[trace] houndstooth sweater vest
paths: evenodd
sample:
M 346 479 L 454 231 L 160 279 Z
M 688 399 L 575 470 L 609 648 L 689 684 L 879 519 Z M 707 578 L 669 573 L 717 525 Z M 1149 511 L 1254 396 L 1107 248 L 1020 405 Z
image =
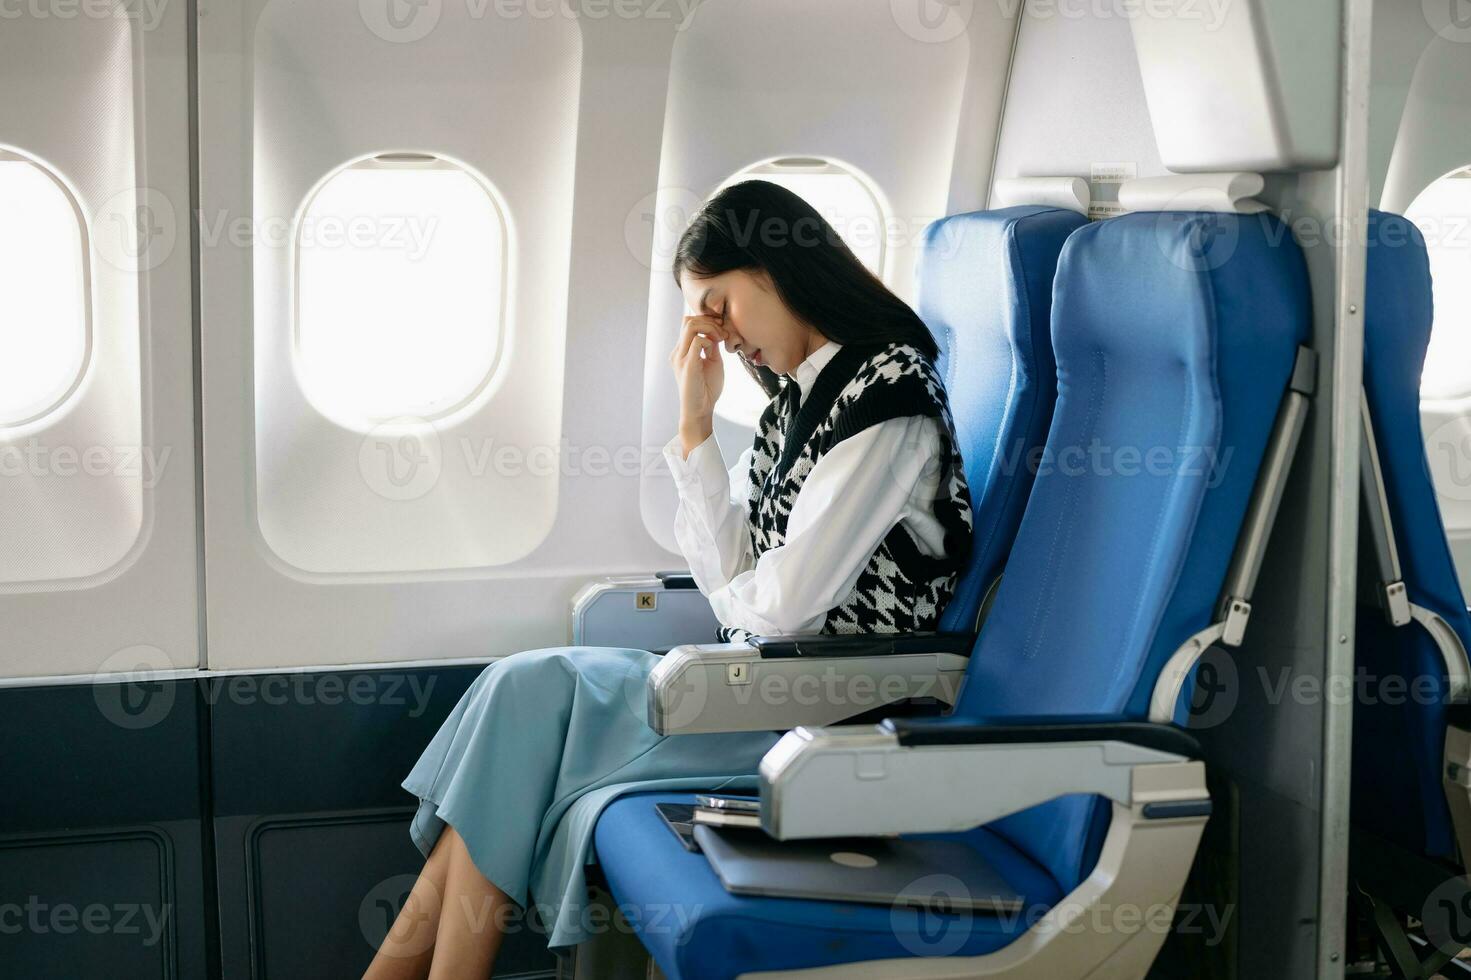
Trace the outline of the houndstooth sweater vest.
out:
M 755 558 L 784 542 L 788 518 L 805 478 L 824 454 L 843 440 L 887 419 L 915 416 L 934 417 L 939 423 L 941 477 L 933 509 L 945 532 L 945 554 L 941 559 L 924 554 L 902 524 L 893 527 L 870 559 L 850 593 L 828 613 L 821 629 L 824 633 L 885 633 L 934 629 L 971 547 L 971 503 L 945 391 L 936 369 L 922 353 L 909 345 L 891 344 L 884 347 L 844 345 L 823 368 L 795 414 L 782 410 L 783 401 L 796 395 L 796 381 L 782 377 L 783 390 L 766 409 L 758 424 L 749 478 L 747 522 Z M 722 641 L 737 641 L 752 635 L 738 626 L 720 629 Z

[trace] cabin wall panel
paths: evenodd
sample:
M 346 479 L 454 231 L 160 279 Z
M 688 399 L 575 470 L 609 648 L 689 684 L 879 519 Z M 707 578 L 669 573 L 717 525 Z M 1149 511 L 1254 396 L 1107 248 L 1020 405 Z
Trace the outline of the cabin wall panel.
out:
M 479 665 L 398 671 L 315 671 L 224 676 L 201 682 L 210 706 L 213 820 L 220 914 L 220 947 L 224 978 L 350 975 L 365 969 L 423 863 L 408 831 L 417 801 L 399 785 L 452 708 L 482 669 Z M 551 969 L 543 935 L 518 923 L 507 938 L 497 972 L 515 974 Z
M 6 881 L 6 905 L 13 904 L 26 919 L 11 919 L 2 960 L 8 976 L 23 977 L 95 975 L 104 964 L 109 975 L 168 978 L 182 977 L 171 912 L 177 905 L 167 838 L 146 830 L 95 835 L 67 834 L 6 840 L 0 837 L 0 880 Z M 94 912 L 93 928 L 82 928 L 84 909 L 102 909 L 101 914 Z M 101 921 L 109 921 L 109 930 L 94 927 Z
M 356 2 L 242 4 L 200 21 L 201 210 L 228 231 L 204 247 L 201 259 L 209 590 L 210 666 L 231 668 L 472 657 L 565 641 L 567 600 L 586 574 L 539 551 L 559 514 L 566 308 L 582 59 L 581 25 L 567 16 L 501 16 L 496 5 L 446 5 L 405 29 L 372 21 Z M 482 398 L 441 420 L 355 430 L 318 414 L 296 383 L 292 359 L 292 249 L 266 233 L 292 224 L 313 183 L 350 159 L 394 150 L 441 153 L 482 173 L 503 201 L 510 228 L 509 321 L 500 366 Z M 242 241 L 227 230 L 241 216 L 259 234 Z M 511 463 L 497 462 L 503 448 L 516 455 Z
M 180 3 L 125 17 L 6 16 L 0 36 L 0 146 L 36 161 L 68 188 L 85 234 L 84 274 L 90 307 L 90 353 L 77 385 L 56 408 L 29 422 L 0 427 L 0 678 L 126 670 L 141 662 L 153 667 L 191 667 L 199 662 L 198 642 L 189 211 L 186 11 Z
M 208 976 L 209 933 L 212 928 L 201 816 L 205 794 L 199 744 L 200 706 L 194 681 L 170 681 L 142 685 L 114 682 L 0 690 L 0 785 L 8 788 L 0 814 L 0 907 L 20 910 L 21 923 L 10 919 L 0 950 L 0 975 L 21 977 L 64 976 L 138 976 L 188 978 Z M 83 928 L 90 914 L 97 928 Z
M 555 140 L 514 129 L 527 114 L 517 79 L 496 74 L 494 47 L 532 29 L 494 7 L 447 5 L 424 37 L 386 39 L 360 20 L 357 3 L 256 2 L 214 11 L 200 22 L 201 203 L 207 219 L 281 217 L 324 169 L 400 138 L 428 151 L 446 145 L 503 191 L 516 235 L 537 237 L 541 251 L 523 254 L 521 277 L 565 261 L 566 276 L 556 282 L 566 313 L 517 324 L 551 354 L 521 365 L 524 396 L 498 403 L 473 433 L 436 423 L 439 475 L 431 492 L 409 500 L 381 500 L 362 469 L 366 455 L 417 447 L 339 431 L 304 410 L 287 368 L 289 261 L 216 235 L 201 248 L 209 667 L 230 669 L 480 658 L 568 642 L 569 601 L 587 579 L 678 565 L 669 529 L 676 505 L 659 451 L 676 427 L 674 388 L 664 357 L 681 309 L 651 231 L 688 218 L 690 195 L 708 193 L 724 176 L 767 155 L 821 152 L 877 176 L 901 223 L 890 266 L 896 288 L 907 293 L 919 231 L 954 198 L 975 200 L 984 188 L 992 133 L 967 131 L 998 111 L 1014 20 L 980 6 L 960 36 L 933 36 L 899 4 L 870 0 L 758 11 L 716 0 L 686 14 L 670 4 L 625 5 L 609 17 L 551 18 L 579 37 L 575 93 L 554 100 L 570 127 Z M 484 471 L 487 454 L 505 447 L 553 451 L 554 477 Z M 738 84 L 701 83 L 672 61 L 703 45 Z M 571 217 L 539 221 L 514 185 L 518 180 Z M 485 51 L 466 84 L 446 88 L 468 50 Z M 734 29 L 749 35 L 748 54 L 728 64 Z M 518 309 L 534 298 L 559 311 L 551 297 L 525 286 L 517 295 Z M 341 51 L 311 41 L 333 23 Z M 529 166 L 526 153 L 551 153 L 558 167 Z M 501 165 L 478 162 L 476 141 L 493 149 Z M 357 572 L 325 559 L 352 555 Z M 468 462 L 482 466 L 479 476 L 454 471 Z M 524 549 L 505 544 L 529 534 Z
M 1393 209 L 1391 205 L 1381 202 L 1402 119 L 1417 65 L 1436 35 L 1420 6 L 1406 6 L 1397 0 L 1376 0 L 1374 13 L 1369 137 L 1371 206 Z M 1405 201 L 1397 205 L 1402 208 L 1409 203 Z
M 249 43 L 253 86 L 248 112 L 252 135 L 251 189 L 254 367 L 254 530 L 280 573 L 331 585 L 370 573 L 395 576 L 503 566 L 536 550 L 557 517 L 557 469 L 532 465 L 501 473 L 484 455 L 502 446 L 525 451 L 558 446 L 561 421 L 565 310 L 581 49 L 579 25 L 566 17 L 473 18 L 468 6 L 447 5 L 435 30 L 415 42 L 393 43 L 365 27 L 358 4 L 274 0 L 263 7 Z M 501 202 L 508 229 L 504 332 L 499 360 L 480 394 L 445 417 L 350 421 L 330 418 L 308 397 L 297 358 L 298 235 L 279 236 L 273 230 L 301 227 L 303 206 L 319 182 L 350 161 L 391 150 L 444 155 L 485 180 Z M 436 232 L 432 224 L 350 215 L 388 248 L 428 252 Z M 300 232 L 320 236 L 330 249 L 330 229 Z

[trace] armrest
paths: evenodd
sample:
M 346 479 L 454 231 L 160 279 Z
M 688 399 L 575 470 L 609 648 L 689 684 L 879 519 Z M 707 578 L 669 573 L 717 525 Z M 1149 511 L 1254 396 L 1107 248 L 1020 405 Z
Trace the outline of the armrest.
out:
M 667 570 L 655 572 L 655 578 L 662 584 L 665 589 L 673 589 L 686 590 L 697 589 L 697 585 L 693 576 L 689 571 L 675 571 Z
M 1092 741 L 1115 741 L 1168 753 L 1187 759 L 1202 758 L 1201 745 L 1189 732 L 1171 725 L 1133 721 L 1114 716 L 1061 716 L 1057 717 L 1007 718 L 992 724 L 981 721 L 958 721 L 946 719 L 887 719 L 878 727 L 894 734 L 901 746 L 1033 744 Z
M 1010 719 L 1000 726 L 928 724 L 892 721 L 879 726 L 800 728 L 786 734 L 765 756 L 760 767 L 763 828 L 774 837 L 786 839 L 964 831 L 1068 794 L 1099 794 L 1135 811 L 1140 820 L 1203 819 L 1210 811 L 1203 763 L 1193 760 L 1193 738 L 1182 741 L 1150 724 L 1116 721 L 1048 720 L 1032 727 Z M 954 726 L 954 737 L 941 730 Z
M 830 725 L 911 698 L 933 698 L 954 705 L 968 659 L 950 650 L 957 641 L 942 638 L 931 642 L 920 633 L 910 639 L 876 641 L 871 653 L 856 649 L 852 643 L 833 646 L 834 656 L 817 655 L 818 646 L 804 637 L 788 643 L 740 643 L 679 646 L 667 653 L 648 677 L 647 722 L 654 731 L 664 735 L 789 729 L 802 725 Z
M 661 653 L 681 644 L 704 642 L 715 638 L 720 625 L 705 596 L 699 592 L 690 573 L 677 571 L 661 571 L 637 575 L 610 576 L 586 583 L 573 597 L 571 611 L 571 640 L 573 645 L 632 647 Z
M 951 653 L 967 657 L 975 643 L 976 634 L 968 632 L 911 632 L 882 634 L 798 634 L 785 636 L 755 637 L 749 641 L 765 659 L 799 657 L 877 656 L 904 653 Z

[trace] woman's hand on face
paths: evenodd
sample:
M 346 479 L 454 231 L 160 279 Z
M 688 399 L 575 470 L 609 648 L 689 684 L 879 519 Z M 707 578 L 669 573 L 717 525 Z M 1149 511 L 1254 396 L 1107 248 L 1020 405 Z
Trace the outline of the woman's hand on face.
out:
M 724 368 L 719 345 L 728 335 L 719 318 L 706 315 L 685 316 L 682 332 L 669 358 L 680 388 L 680 412 L 679 429 L 685 457 L 712 433 L 714 407 L 723 389 Z

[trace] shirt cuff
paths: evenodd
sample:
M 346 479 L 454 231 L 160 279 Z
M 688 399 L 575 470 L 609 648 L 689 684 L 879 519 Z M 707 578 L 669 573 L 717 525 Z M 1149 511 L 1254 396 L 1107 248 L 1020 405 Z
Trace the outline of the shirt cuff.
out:
M 677 486 L 686 488 L 697 485 L 707 488 L 720 485 L 721 481 L 728 479 L 717 442 L 713 434 L 690 452 L 688 458 L 684 458 L 682 441 L 677 435 L 664 447 L 663 454 Z

